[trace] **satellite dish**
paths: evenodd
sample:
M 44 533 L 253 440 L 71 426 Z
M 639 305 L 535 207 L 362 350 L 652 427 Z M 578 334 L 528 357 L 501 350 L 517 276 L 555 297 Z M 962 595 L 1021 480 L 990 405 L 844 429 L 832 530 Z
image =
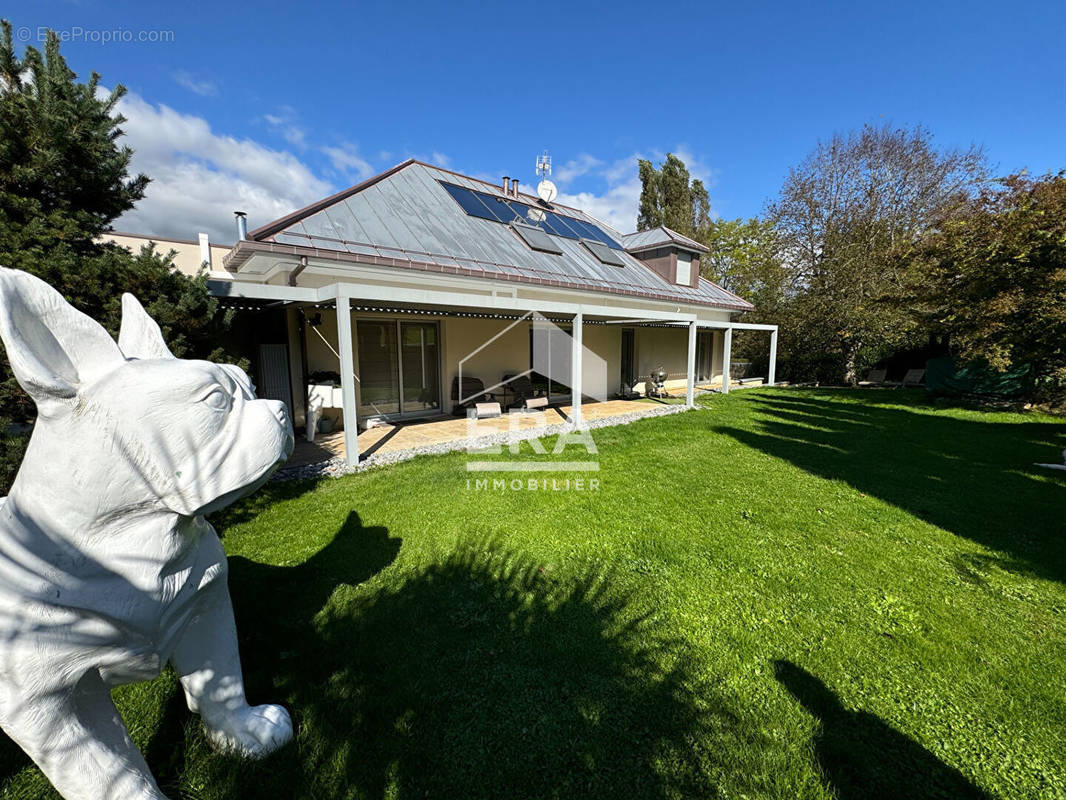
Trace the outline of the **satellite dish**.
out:
M 557 197 L 558 193 L 557 187 L 555 185 L 552 181 L 545 179 L 540 182 L 537 187 L 537 192 L 540 198 L 546 203 L 550 203 Z

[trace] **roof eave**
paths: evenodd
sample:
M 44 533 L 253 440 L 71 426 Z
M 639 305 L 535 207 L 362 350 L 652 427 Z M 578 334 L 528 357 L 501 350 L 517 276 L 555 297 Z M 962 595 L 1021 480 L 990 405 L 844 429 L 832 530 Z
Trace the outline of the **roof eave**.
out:
M 615 287 L 595 286 L 560 280 L 546 281 L 527 276 L 480 272 L 471 269 L 405 259 L 357 254 L 319 248 L 265 241 L 241 240 L 223 260 L 224 268 L 234 274 L 258 253 L 295 257 L 304 256 L 343 263 L 393 267 L 469 277 L 508 281 L 641 299 L 708 307 L 731 312 L 750 311 L 755 307 L 738 297 L 736 303 L 727 303 L 660 293 L 631 291 Z

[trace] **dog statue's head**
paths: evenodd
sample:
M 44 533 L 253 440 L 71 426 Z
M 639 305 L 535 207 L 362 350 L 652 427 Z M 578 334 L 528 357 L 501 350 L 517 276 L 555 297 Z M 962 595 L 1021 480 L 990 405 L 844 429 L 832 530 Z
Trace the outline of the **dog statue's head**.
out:
M 156 508 L 191 517 L 218 509 L 260 486 L 291 453 L 295 437 L 283 402 L 256 399 L 249 377 L 236 366 L 175 358 L 166 346 L 159 328 L 131 294 L 123 295 L 121 331 L 117 344 L 97 322 L 73 308 L 51 286 L 29 274 L 0 267 L 0 332 L 14 375 L 38 407 L 38 422 L 12 492 L 13 497 L 23 481 L 50 481 L 58 498 L 68 482 L 72 493 L 92 497 L 99 514 L 105 515 L 130 506 Z

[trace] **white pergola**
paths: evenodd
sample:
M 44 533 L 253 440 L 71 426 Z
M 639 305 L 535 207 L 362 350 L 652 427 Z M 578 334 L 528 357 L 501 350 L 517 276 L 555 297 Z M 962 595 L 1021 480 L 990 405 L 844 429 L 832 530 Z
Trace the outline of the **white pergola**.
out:
M 722 393 L 730 390 L 730 360 L 733 330 L 756 330 L 770 332 L 770 354 L 767 384 L 774 385 L 775 376 L 778 326 L 773 325 L 699 319 L 696 313 L 674 310 L 618 306 L 610 296 L 591 295 L 579 301 L 533 299 L 506 292 L 477 293 L 448 288 L 416 288 L 370 283 L 337 282 L 317 288 L 260 283 L 236 280 L 209 280 L 210 292 L 218 297 L 306 304 L 335 303 L 339 348 L 344 440 L 348 465 L 358 464 L 359 454 L 353 343 L 350 312 L 352 301 L 413 304 L 441 308 L 465 308 L 504 314 L 536 312 L 546 315 L 564 316 L 572 319 L 571 395 L 572 399 L 571 423 L 576 426 L 582 426 L 581 400 L 583 328 L 586 317 L 606 318 L 615 323 L 640 323 L 671 324 L 688 329 L 686 405 L 691 407 L 695 405 L 697 329 L 702 328 L 723 330 Z

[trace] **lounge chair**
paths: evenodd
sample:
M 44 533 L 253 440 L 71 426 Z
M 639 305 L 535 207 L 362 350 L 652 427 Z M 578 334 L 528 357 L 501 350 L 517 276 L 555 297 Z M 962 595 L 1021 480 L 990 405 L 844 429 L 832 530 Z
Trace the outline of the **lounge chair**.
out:
M 858 386 L 877 386 L 882 385 L 885 383 L 887 376 L 887 370 L 883 369 L 873 369 L 868 374 L 865 380 L 859 382 Z
M 924 385 L 925 369 L 912 369 L 907 371 L 905 376 L 899 385 L 902 387 L 920 387 Z

